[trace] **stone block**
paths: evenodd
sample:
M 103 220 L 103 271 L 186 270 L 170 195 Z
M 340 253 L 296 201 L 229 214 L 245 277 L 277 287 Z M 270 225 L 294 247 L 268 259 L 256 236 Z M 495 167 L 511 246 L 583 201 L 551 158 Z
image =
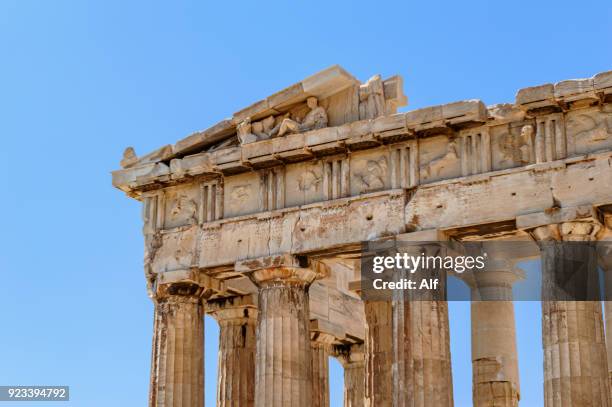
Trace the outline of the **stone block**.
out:
M 603 72 L 596 75 L 593 80 L 593 86 L 596 91 L 602 91 L 606 94 L 612 93 L 612 71 L 606 71 L 608 72 Z
M 405 114 L 394 114 L 396 115 L 386 116 L 380 117 L 373 120 L 371 126 L 371 131 L 374 133 L 381 133 L 387 131 L 406 128 L 406 118 Z
M 173 154 L 173 150 L 172 145 L 166 145 L 154 151 L 139 158 L 136 165 L 140 165 L 162 161 L 169 159 Z
M 451 124 L 457 124 L 469 122 L 485 122 L 487 119 L 487 112 L 486 107 L 482 101 L 478 100 L 469 100 L 465 101 L 461 101 L 447 104 L 441 106 L 443 119 Z
M 236 125 L 243 121 L 250 116 L 251 119 L 260 118 L 263 112 L 269 111 L 270 107 L 267 100 L 265 99 L 254 103 L 251 105 L 233 114 L 233 123 Z
M 245 161 L 260 157 L 272 155 L 273 151 L 273 140 L 264 140 L 262 141 L 246 144 L 242 146 L 242 159 Z
M 204 147 L 219 141 L 226 137 L 235 131 L 235 127 L 231 119 L 225 119 L 212 126 L 205 130 L 194 133 L 174 144 L 173 149 L 173 154 L 182 154 L 195 149 Z
M 554 92 L 554 84 L 545 84 L 542 85 L 520 89 L 517 93 L 515 98 L 516 104 L 528 109 L 538 107 L 551 106 L 555 105 Z
M 325 128 L 308 132 L 304 134 L 305 141 L 304 142 L 305 146 L 310 147 L 337 141 L 338 137 L 338 133 L 337 128 L 333 127 Z
M 296 83 L 272 95 L 267 98 L 268 106 L 273 107 L 276 109 L 284 108 L 303 99 L 304 91 L 302 83 Z
M 304 92 L 310 95 L 315 96 L 321 99 L 328 97 L 351 86 L 359 85 L 359 81 L 338 65 L 334 65 L 307 78 L 301 82 Z
M 242 151 L 240 147 L 234 147 L 228 148 L 218 150 L 214 152 L 210 153 L 211 157 L 211 162 L 215 165 L 219 166 L 220 165 L 229 163 L 234 162 L 239 162 L 242 157 Z
M 538 212 L 517 216 L 516 221 L 516 225 L 517 229 L 530 229 L 542 226 L 577 220 L 587 220 L 596 221 L 598 218 L 597 209 L 590 205 L 583 205 L 581 206 L 577 206 L 560 208 L 553 210 Z
M 142 165 L 112 172 L 113 185 L 118 188 L 127 192 L 136 187 L 154 182 L 157 178 L 169 175 L 170 172 L 169 167 L 162 163 L 150 163 Z
M 282 137 L 275 138 L 271 140 L 272 146 L 272 152 L 277 153 L 294 150 L 301 149 L 305 147 L 305 134 L 293 134 Z
M 598 100 L 594 90 L 594 82 L 592 77 L 587 79 L 579 79 L 562 81 L 555 84 L 554 91 L 555 98 L 560 101 L 567 102 L 572 102 L 585 99 Z
M 210 154 L 206 153 L 194 154 L 196 155 L 187 156 L 182 159 L 175 159 L 171 160 L 170 165 L 171 179 L 179 179 L 187 175 L 192 176 L 208 173 L 214 173 L 213 167 L 213 163 L 211 159 Z

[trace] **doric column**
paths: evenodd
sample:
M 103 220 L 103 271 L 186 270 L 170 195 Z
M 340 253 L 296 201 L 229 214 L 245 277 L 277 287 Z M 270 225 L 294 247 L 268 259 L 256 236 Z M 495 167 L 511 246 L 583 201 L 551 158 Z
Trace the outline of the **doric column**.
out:
M 443 270 L 419 269 L 413 275 L 405 271 L 395 271 L 398 277 L 416 279 L 418 285 L 422 279 L 437 278 L 441 288 L 437 290 L 423 290 L 414 297 L 412 293 L 399 290 L 394 290 L 393 313 L 393 407 L 448 407 L 453 405 L 452 373 L 451 368 L 448 305 L 444 298 L 446 274 Z M 412 255 L 419 256 L 423 253 L 438 254 L 440 249 L 437 244 L 429 244 L 411 251 Z
M 515 269 L 512 262 L 499 259 L 491 259 L 490 255 L 486 265 L 486 271 L 478 271 L 469 274 L 474 278 L 469 282 L 472 290 L 471 315 L 471 324 L 473 388 L 473 406 L 478 407 L 498 406 L 503 407 L 513 407 L 518 406 L 520 394 L 514 308 L 512 300 L 512 284 L 521 277 L 520 271 Z
M 257 332 L 255 387 L 255 403 L 256 407 L 312 406 L 312 367 L 309 325 L 309 305 L 308 288 L 317 276 L 316 272 L 307 268 L 279 266 L 256 270 L 251 273 L 251 278 L 259 288 L 258 304 L 259 308 Z
M 207 305 L 207 309 L 218 321 L 220 329 L 218 363 L 217 400 L 217 407 L 254 407 L 255 397 L 255 361 L 256 339 L 255 334 L 257 318 L 257 310 L 250 300 L 244 297 L 233 297 L 226 300 L 213 302 Z
M 365 395 L 365 357 L 363 344 L 355 344 L 353 345 L 346 345 L 341 347 L 337 347 L 336 352 L 338 358 L 342 364 L 344 369 L 344 407 L 363 407 Z
M 155 298 L 154 327 L 151 376 L 149 400 L 149 406 L 162 407 L 202 407 L 204 400 L 204 338 L 202 290 L 198 285 L 191 283 L 174 283 L 162 287 L 158 287 Z
M 329 365 L 328 361 L 331 345 L 334 339 L 331 335 L 320 332 L 312 332 L 311 346 L 313 386 L 312 389 L 312 407 L 329 407 L 330 402 L 329 395 Z
M 567 244 L 567 242 L 586 242 L 591 239 L 594 227 L 590 222 L 568 222 L 557 225 L 550 225 L 536 228 L 533 234 L 540 241 L 542 257 L 542 274 L 543 288 L 542 317 L 544 361 L 544 391 L 546 407 L 577 406 L 608 406 L 609 389 L 607 367 L 607 362 L 601 306 L 600 301 L 556 301 L 547 299 L 561 298 L 563 290 L 558 289 L 557 283 L 572 277 L 578 265 L 586 266 L 587 262 L 591 262 L 592 253 L 587 245 Z M 595 284 L 596 273 L 593 281 L 573 281 L 572 284 L 584 284 L 586 291 L 590 284 Z M 573 267 L 567 261 L 567 257 L 576 262 Z M 565 244 L 553 243 L 562 240 Z M 584 275 L 590 280 L 592 275 Z
M 413 402 L 408 399 L 404 399 L 404 403 L 397 404 L 397 406 L 440 407 L 453 405 L 452 372 L 451 368 L 448 305 L 446 301 L 438 301 L 420 300 L 411 302 L 411 333 L 413 370 L 412 374 L 413 381 L 412 392 Z M 410 394 L 409 390 L 406 394 Z
M 604 272 L 604 296 L 605 334 L 606 347 L 607 351 L 608 373 L 608 380 L 610 391 L 610 399 L 609 403 L 612 407 L 612 215 L 608 214 L 605 218 L 605 227 L 602 231 L 597 244 L 599 265 Z
M 392 357 L 393 347 L 392 324 L 392 305 L 391 301 L 373 301 L 365 300 L 364 305 L 366 324 L 365 357 L 366 382 L 365 391 L 365 407 L 390 407 L 392 404 Z

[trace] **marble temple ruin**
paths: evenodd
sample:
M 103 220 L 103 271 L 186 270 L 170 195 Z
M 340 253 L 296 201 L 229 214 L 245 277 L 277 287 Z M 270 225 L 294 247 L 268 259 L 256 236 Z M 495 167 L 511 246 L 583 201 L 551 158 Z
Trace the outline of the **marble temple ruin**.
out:
M 363 84 L 339 66 L 333 66 L 252 104 L 208 128 L 140 157 L 127 147 L 120 168 L 112 173 L 113 185 L 142 203 L 145 245 L 144 270 L 147 288 L 155 306 L 149 406 L 202 406 L 204 398 L 204 314 L 214 316 L 220 327 L 217 406 L 246 407 L 329 406 L 328 357 L 336 357 L 344 367 L 344 405 L 352 407 L 420 406 L 453 406 L 448 303 L 439 300 L 412 302 L 363 300 L 359 292 L 361 243 L 372 239 L 477 241 L 523 239 L 534 247 L 526 257 L 545 255 L 544 241 L 612 241 L 612 72 L 518 90 L 515 102 L 488 106 L 479 100 L 462 101 L 397 113 L 407 102 L 401 77 L 374 76 Z M 542 303 L 542 336 L 544 379 L 542 386 L 546 406 L 612 406 L 610 383 L 612 372 L 612 334 L 604 330 L 604 317 L 612 323 L 612 306 L 594 301 L 547 301 Z M 515 263 L 500 257 L 495 270 L 482 274 L 489 286 L 499 287 L 500 301 L 472 301 L 473 406 L 517 406 L 521 397 L 511 284 L 519 278 Z M 612 273 L 612 253 L 601 253 L 601 268 Z M 554 263 L 542 261 L 542 272 L 553 272 Z M 605 282 L 612 293 L 612 278 Z

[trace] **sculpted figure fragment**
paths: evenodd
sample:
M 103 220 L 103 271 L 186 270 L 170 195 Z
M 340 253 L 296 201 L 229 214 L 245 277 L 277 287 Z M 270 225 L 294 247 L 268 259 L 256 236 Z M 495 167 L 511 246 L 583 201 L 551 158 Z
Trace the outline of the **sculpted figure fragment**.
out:
M 447 149 L 445 154 L 441 157 L 434 159 L 420 169 L 425 179 L 436 176 L 439 176 L 441 171 L 451 165 L 459 159 L 456 142 L 455 140 L 450 140 L 447 145 Z
M 534 134 L 534 129 L 532 125 L 526 125 L 521 128 L 520 135 L 506 134 L 500 141 L 500 148 L 503 153 L 503 161 L 512 161 L 513 163 L 522 165 L 531 163 L 532 159 L 531 154 L 532 139 Z
M 376 75 L 369 79 L 366 84 L 360 86 L 359 91 L 359 113 L 360 119 L 373 119 L 380 116 L 384 116 L 385 112 L 384 87 L 380 75 Z
M 257 136 L 254 135 L 252 131 L 252 126 L 250 117 L 247 117 L 246 119 L 237 125 L 237 132 L 238 138 L 241 144 L 242 145 L 250 143 L 257 141 Z
M 122 168 L 127 168 L 131 166 L 137 162 L 138 158 L 133 147 L 129 146 L 131 147 L 128 147 L 124 150 L 123 157 L 120 163 L 120 164 Z
M 286 118 L 282 121 L 278 132 L 278 136 L 282 136 L 286 134 L 303 132 L 327 127 L 328 123 L 328 117 L 324 108 L 318 105 L 318 99 L 315 97 L 309 97 L 307 100 L 307 105 L 310 109 L 310 110 L 303 120 L 299 121 L 288 118 Z

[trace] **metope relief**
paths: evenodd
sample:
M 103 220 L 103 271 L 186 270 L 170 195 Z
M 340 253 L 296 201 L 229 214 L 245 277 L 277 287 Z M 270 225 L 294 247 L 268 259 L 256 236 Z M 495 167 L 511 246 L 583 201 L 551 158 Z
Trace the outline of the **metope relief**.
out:
M 321 175 L 316 172 L 312 170 L 308 170 L 303 173 L 298 177 L 297 184 L 297 190 L 303 193 L 308 193 L 315 192 L 319 187 L 322 181 Z
M 503 126 L 506 130 L 497 138 L 500 158 L 499 163 L 495 168 L 507 168 L 525 165 L 534 162 L 534 139 L 535 133 L 533 125 L 529 124 L 524 124 L 523 126 L 513 128 L 509 125 Z
M 317 202 L 323 200 L 323 163 L 319 161 L 292 164 L 288 165 L 285 170 L 286 194 L 285 201 L 286 207 L 297 206 Z
M 389 167 L 388 158 L 386 152 L 382 153 L 380 151 L 375 153 L 367 152 L 355 153 L 351 158 L 351 195 L 357 195 L 381 190 L 389 188 Z
M 222 209 L 224 218 L 239 216 L 259 212 L 259 179 L 258 174 L 253 172 L 227 177 L 224 179 L 223 192 L 220 202 L 222 202 Z
M 420 155 L 419 159 L 420 163 L 419 173 L 421 182 L 432 182 L 438 180 L 452 178 L 461 176 L 461 162 L 456 138 L 444 136 L 438 136 L 423 140 L 419 147 Z
M 602 109 L 588 109 L 569 112 L 567 115 L 567 122 L 566 127 L 568 142 L 568 151 L 572 154 L 582 154 L 603 149 L 607 149 L 612 147 L 612 138 L 610 135 L 612 132 L 612 108 L 606 108 Z
M 171 204 L 170 214 L 169 219 L 170 223 L 177 222 L 178 224 L 182 220 L 187 224 L 192 224 L 196 223 L 197 206 L 196 202 L 185 195 L 179 195 Z
M 163 228 L 168 230 L 175 227 L 198 224 L 198 214 L 199 192 L 196 184 L 187 186 L 173 187 L 164 189 L 165 207 L 165 212 L 163 222 Z

